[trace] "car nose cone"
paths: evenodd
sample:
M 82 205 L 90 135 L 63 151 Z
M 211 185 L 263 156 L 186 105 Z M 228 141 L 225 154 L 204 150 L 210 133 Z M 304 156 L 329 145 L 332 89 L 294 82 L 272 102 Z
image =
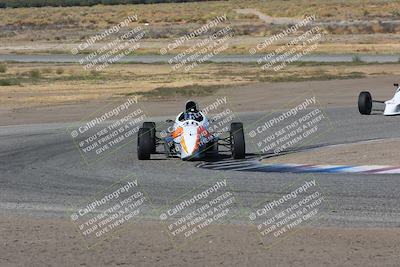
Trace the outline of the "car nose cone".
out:
M 182 136 L 181 143 L 185 158 L 186 157 L 191 156 L 196 153 L 198 148 L 198 144 L 197 127 L 186 127 Z

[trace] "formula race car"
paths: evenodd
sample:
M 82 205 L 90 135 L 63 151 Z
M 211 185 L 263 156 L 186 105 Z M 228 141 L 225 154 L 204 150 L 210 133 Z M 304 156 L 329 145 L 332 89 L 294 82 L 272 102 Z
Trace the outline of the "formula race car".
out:
M 358 103 L 359 112 L 364 115 L 370 115 L 372 111 L 376 111 L 383 112 L 383 115 L 390 116 L 396 115 L 400 115 L 400 90 L 399 83 L 398 85 L 397 83 L 393 85 L 397 88 L 394 96 L 392 99 L 385 101 L 381 101 L 373 100 L 371 95 L 368 91 L 364 91 L 359 94 Z M 373 103 L 376 103 L 385 104 L 385 108 L 374 108 L 373 110 Z
M 245 142 L 243 128 L 243 124 L 239 122 L 231 122 L 229 131 L 225 126 L 222 131 L 216 132 L 210 131 L 210 122 L 204 113 L 198 110 L 196 102 L 191 101 L 186 102 L 186 110 L 178 115 L 174 121 L 168 120 L 165 122 L 173 124 L 170 131 L 157 132 L 155 122 L 144 122 L 142 128 L 139 129 L 138 134 L 137 152 L 139 160 L 149 160 L 152 154 L 164 154 L 168 157 L 178 157 L 184 160 L 189 160 L 202 159 L 210 155 L 214 156 L 220 152 L 231 152 L 233 159 L 243 159 L 245 156 Z M 219 151 L 219 146 L 224 147 L 225 150 Z M 157 149 L 160 145 L 162 149 Z

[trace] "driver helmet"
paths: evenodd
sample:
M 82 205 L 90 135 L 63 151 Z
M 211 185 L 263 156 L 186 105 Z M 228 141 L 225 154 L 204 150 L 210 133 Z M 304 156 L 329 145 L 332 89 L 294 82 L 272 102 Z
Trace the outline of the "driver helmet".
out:
M 194 101 L 190 100 L 186 102 L 185 106 L 185 110 L 186 112 L 197 113 L 198 111 L 197 105 Z

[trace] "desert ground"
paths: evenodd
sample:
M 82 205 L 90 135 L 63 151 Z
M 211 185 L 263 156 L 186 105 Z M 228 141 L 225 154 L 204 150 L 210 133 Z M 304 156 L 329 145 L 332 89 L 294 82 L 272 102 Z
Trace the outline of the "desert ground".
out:
M 351 174 L 242 171 L 223 167 L 238 166 L 261 160 L 265 163 L 376 165 L 398 166 L 399 116 L 385 117 L 376 111 L 370 116 L 359 115 L 356 99 L 361 91 L 370 91 L 375 100 L 388 100 L 394 95 L 394 83 L 400 83 L 400 1 L 357 0 L 265 1 L 243 1 L 231 0 L 183 3 L 42 7 L 0 8 L 0 56 L 21 56 L 22 60 L 0 60 L 0 266 L 309 266 L 399 266 L 400 240 L 399 174 Z M 137 160 L 137 135 L 132 135 L 128 143 L 107 156 L 88 165 L 70 131 L 73 125 L 85 124 L 90 118 L 118 102 L 136 97 L 148 120 L 156 122 L 158 131 L 184 109 L 184 104 L 189 98 L 198 102 L 200 108 L 219 99 L 226 98 L 236 118 L 245 125 L 246 159 L 234 160 L 225 150 L 216 158 L 199 161 L 182 161 L 177 158 L 167 158 L 160 147 L 150 160 Z M 284 38 L 255 53 L 249 62 L 206 61 L 187 72 L 175 70 L 160 53 L 165 47 L 219 16 L 228 18 L 215 28 L 232 27 L 235 33 L 220 56 L 249 57 L 252 49 L 265 40 L 313 14 L 316 19 L 299 33 Z M 120 182 L 120 177 L 133 176 L 138 180 L 150 209 L 124 224 L 121 231 L 113 233 L 93 247 L 88 245 L 71 214 Z M 212 223 L 200 237 L 183 244 L 173 241 L 162 216 L 173 201 L 189 195 L 205 184 L 214 182 L 221 177 L 227 178 L 230 187 L 222 190 L 234 194 L 240 203 L 233 210 L 237 216 Z M 320 127 L 330 129 L 308 143 L 302 143 L 290 153 L 274 156 L 259 151 L 250 138 L 249 132 L 256 123 L 273 114 L 280 114 L 301 98 L 314 96 L 318 106 L 328 118 Z M 297 227 L 287 236 L 273 243 L 261 238 L 249 215 L 257 203 L 273 201 L 288 193 L 288 184 L 315 179 L 327 205 L 319 210 L 319 217 Z M 127 56 L 133 57 L 146 55 L 160 62 L 117 62 L 100 71 L 86 69 L 78 62 L 63 62 L 57 58 L 73 58 L 72 51 L 91 37 L 119 23 L 125 18 L 134 15 L 138 18 L 120 33 L 139 26 L 146 32 L 138 49 Z M 343 62 L 298 60 L 277 71 L 263 70 L 254 58 L 275 51 L 311 27 L 321 27 L 322 37 L 310 55 L 318 57 L 345 56 L 351 59 Z M 78 53 L 77 57 L 84 57 L 108 44 L 116 36 L 111 36 Z M 201 36 L 183 44 L 166 55 L 172 57 L 185 51 L 205 38 Z M 362 56 L 389 56 L 389 62 L 362 61 Z M 38 62 L 28 59 L 32 55 L 55 60 Z M 202 167 L 202 163 L 215 164 L 216 169 Z M 109 128 L 115 121 L 107 120 L 103 124 Z

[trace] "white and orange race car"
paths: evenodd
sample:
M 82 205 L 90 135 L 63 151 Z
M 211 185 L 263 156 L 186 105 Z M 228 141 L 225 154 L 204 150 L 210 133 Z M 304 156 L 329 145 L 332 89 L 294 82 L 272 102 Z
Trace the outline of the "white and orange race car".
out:
M 185 107 L 185 111 L 181 113 L 176 117 L 175 121 L 167 120 L 167 123 L 173 123 L 172 131 L 167 131 L 165 136 L 161 136 L 160 132 L 156 130 L 156 126 L 155 122 L 144 122 L 143 127 L 138 130 L 138 141 L 137 152 L 139 160 L 149 160 L 152 154 L 164 154 L 168 157 L 179 157 L 183 160 L 187 160 L 202 159 L 210 155 L 214 156 L 220 152 L 225 152 L 230 151 L 233 159 L 243 159 L 245 156 L 245 142 L 243 128 L 243 124 L 239 122 L 231 122 L 229 131 L 225 132 L 210 132 L 210 122 L 204 113 L 197 108 L 197 104 L 193 101 L 188 101 Z M 229 149 L 219 151 L 219 146 Z M 160 146 L 164 149 L 161 152 L 156 148 Z

